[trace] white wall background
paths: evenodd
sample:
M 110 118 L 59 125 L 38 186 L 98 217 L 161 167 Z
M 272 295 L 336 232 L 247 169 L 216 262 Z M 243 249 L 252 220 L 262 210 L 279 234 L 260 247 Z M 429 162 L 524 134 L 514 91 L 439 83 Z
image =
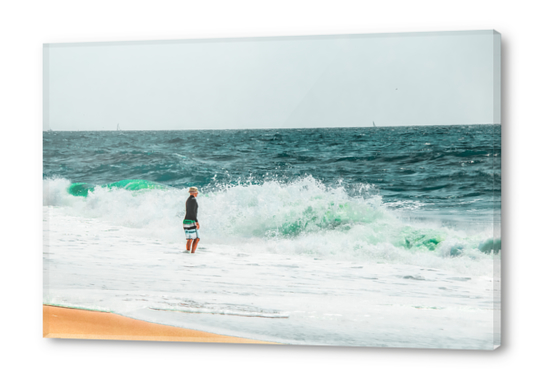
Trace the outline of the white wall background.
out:
M 85 2 L 51 0 L 45 1 L 4 1 L 0 7 L 0 138 L 2 233 L 0 274 L 2 305 L 0 313 L 2 356 L 0 370 L 9 377 L 145 377 L 150 378 L 191 376 L 199 378 L 214 377 L 298 377 L 335 378 L 339 377 L 402 378 L 485 378 L 534 377 L 540 373 L 539 346 L 542 338 L 539 308 L 541 259 L 540 236 L 540 160 L 541 123 L 540 114 L 542 95 L 539 13 L 534 1 L 457 0 L 453 1 L 411 0 L 348 1 L 344 0 L 186 1 L 97 0 Z M 217 345 L 145 342 L 47 340 L 41 338 L 42 228 L 41 219 L 42 43 L 66 42 L 171 39 L 184 38 L 463 30 L 495 29 L 502 33 L 503 49 L 503 267 L 503 347 L 493 352 L 442 351 L 387 349 Z

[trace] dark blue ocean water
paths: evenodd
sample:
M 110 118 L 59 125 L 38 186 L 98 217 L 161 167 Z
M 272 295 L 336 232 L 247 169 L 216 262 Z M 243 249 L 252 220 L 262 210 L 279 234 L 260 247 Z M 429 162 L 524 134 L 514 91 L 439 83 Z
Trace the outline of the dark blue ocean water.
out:
M 439 126 L 305 129 L 151 131 L 49 132 L 43 134 L 43 178 L 61 177 L 71 181 L 99 185 L 125 180 L 146 180 L 174 187 L 198 186 L 204 191 L 213 191 L 221 186 L 245 183 L 260 184 L 269 179 L 286 183 L 309 175 L 327 186 L 342 186 L 354 196 L 365 185 L 372 185 L 369 190 L 379 194 L 384 202 L 393 207 L 421 208 L 425 211 L 463 214 L 468 211 L 472 215 L 500 210 L 501 146 L 501 125 L 473 125 L 469 126 Z

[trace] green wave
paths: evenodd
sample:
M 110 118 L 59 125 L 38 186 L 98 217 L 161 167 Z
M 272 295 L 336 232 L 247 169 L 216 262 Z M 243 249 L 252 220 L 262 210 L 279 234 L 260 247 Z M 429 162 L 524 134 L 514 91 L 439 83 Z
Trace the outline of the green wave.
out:
M 479 250 L 487 254 L 492 253 L 490 252 L 495 252 L 495 253 L 501 250 L 501 239 L 497 238 L 496 239 L 490 238 L 480 243 L 478 247 Z
M 443 232 L 437 230 L 427 229 L 417 229 L 407 226 L 402 229 L 401 234 L 401 238 L 398 244 L 397 242 L 395 246 L 400 246 L 408 249 L 412 249 L 416 250 L 425 249 L 430 251 L 434 251 L 441 242 L 445 240 L 446 236 Z
M 68 193 L 74 196 L 78 196 L 87 197 L 89 192 L 93 192 L 95 188 L 99 187 L 102 188 L 114 189 L 115 188 L 120 188 L 131 191 L 136 191 L 148 189 L 159 189 L 163 190 L 168 189 L 168 187 L 151 181 L 143 180 L 121 180 L 121 181 L 100 185 L 96 185 L 85 183 L 75 183 L 71 184 L 68 188 Z
M 301 211 L 296 207 L 298 203 L 293 204 L 292 209 L 283 221 L 272 230 L 268 229 L 269 225 L 265 224 L 260 228 L 254 228 L 252 232 L 256 236 L 266 235 L 269 236 L 278 236 L 294 237 L 306 232 L 315 232 L 321 230 L 331 230 L 341 227 L 347 230 L 353 225 L 357 223 L 370 223 L 381 217 L 380 212 L 368 207 L 352 207 L 348 202 L 336 204 L 332 201 L 325 204 L 316 204 L 306 207 Z M 313 197 L 309 201 L 321 198 L 319 197 Z
M 323 208 L 318 209 L 312 206 L 307 207 L 301 212 L 292 212 L 274 228 L 269 228 L 268 224 L 253 227 L 251 231 L 254 236 L 259 236 L 263 235 L 271 237 L 281 236 L 289 238 L 308 233 L 318 233 L 322 231 L 336 230 L 340 232 L 346 232 L 356 225 L 363 224 L 366 228 L 359 237 L 369 244 L 376 245 L 385 242 L 391 243 L 393 246 L 414 252 L 434 252 L 450 237 L 457 241 L 449 250 L 449 256 L 454 257 L 462 255 L 466 250 L 478 248 L 482 252 L 486 254 L 497 253 L 501 250 L 500 240 L 485 240 L 481 242 L 475 237 L 459 237 L 450 235 L 447 230 L 413 226 L 396 223 L 384 215 L 381 210 L 365 207 L 353 206 L 347 202 L 335 205 L 332 201 Z

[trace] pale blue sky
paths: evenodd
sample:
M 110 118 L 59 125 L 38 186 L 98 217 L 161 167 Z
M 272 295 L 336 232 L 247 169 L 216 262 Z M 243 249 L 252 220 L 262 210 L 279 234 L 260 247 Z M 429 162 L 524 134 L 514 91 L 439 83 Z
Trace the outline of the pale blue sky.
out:
M 379 126 L 473 124 L 500 123 L 500 35 L 492 31 L 466 32 L 227 39 L 110 43 L 50 44 L 44 46 L 44 129 L 63 130 L 113 130 L 118 122 L 123 130 L 208 129 L 358 126 L 371 126 L 373 121 Z

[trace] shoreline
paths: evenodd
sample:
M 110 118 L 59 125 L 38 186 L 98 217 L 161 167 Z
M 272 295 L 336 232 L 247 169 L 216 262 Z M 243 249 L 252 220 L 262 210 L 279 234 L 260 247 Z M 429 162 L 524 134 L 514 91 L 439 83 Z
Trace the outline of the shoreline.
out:
M 222 335 L 143 321 L 107 312 L 84 310 L 57 306 L 43 305 L 43 338 L 82 339 L 119 340 L 158 341 L 183 342 L 226 343 L 265 344 L 277 344 L 275 343 Z

